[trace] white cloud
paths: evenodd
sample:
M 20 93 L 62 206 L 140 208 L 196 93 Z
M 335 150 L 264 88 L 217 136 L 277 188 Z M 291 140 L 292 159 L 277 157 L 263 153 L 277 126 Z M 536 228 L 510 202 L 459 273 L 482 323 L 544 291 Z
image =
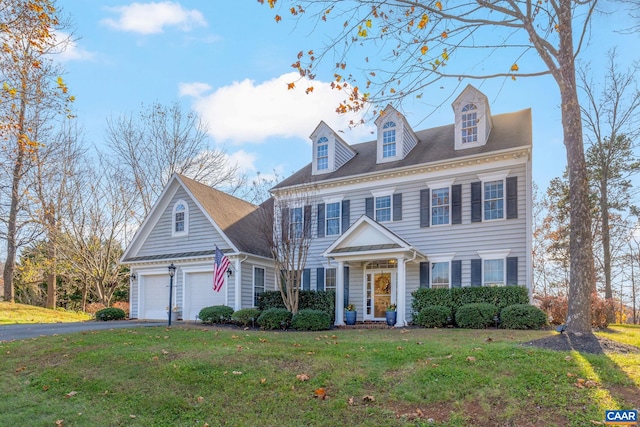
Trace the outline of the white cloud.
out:
M 63 62 L 75 60 L 94 60 L 95 54 L 79 47 L 69 34 L 61 31 L 55 31 L 53 35 L 57 43 L 61 43 L 62 49 L 56 58 Z
M 255 162 L 258 156 L 254 153 L 249 153 L 243 150 L 240 150 L 235 152 L 228 155 L 228 159 L 230 164 L 238 166 L 240 172 L 252 172 L 256 171 Z
M 194 108 L 209 125 L 209 133 L 218 142 L 230 141 L 235 144 L 250 142 L 257 143 L 263 142 L 270 137 L 298 137 L 306 140 L 322 119 L 335 131 L 348 130 L 350 119 L 357 124 L 362 116 L 355 114 L 338 115 L 335 111 L 340 102 L 345 96 L 344 92 L 331 89 L 329 83 L 318 81 L 298 81 L 299 77 L 298 73 L 289 73 L 259 84 L 248 79 L 219 88 L 209 95 L 200 90 L 204 88 L 201 83 L 181 86 L 181 92 L 195 97 Z M 356 142 L 365 137 L 371 137 L 370 128 L 359 126 L 350 132 L 346 142 Z M 296 81 L 296 89 L 287 91 L 287 84 Z M 313 93 L 306 95 L 305 90 L 309 85 L 314 87 Z
M 191 83 L 179 83 L 179 96 L 188 96 L 196 98 L 200 97 L 203 94 L 211 90 L 213 88 L 209 84 L 205 83 L 197 82 Z
M 184 9 L 178 2 L 164 1 L 165 2 L 139 3 L 135 2 L 127 6 L 111 7 L 106 9 L 119 14 L 118 20 L 108 18 L 101 21 L 102 23 L 117 30 L 145 34 L 151 34 L 163 32 L 165 26 L 174 26 L 183 31 L 189 31 L 195 27 L 200 26 L 208 25 L 202 13 L 195 9 L 190 10 Z

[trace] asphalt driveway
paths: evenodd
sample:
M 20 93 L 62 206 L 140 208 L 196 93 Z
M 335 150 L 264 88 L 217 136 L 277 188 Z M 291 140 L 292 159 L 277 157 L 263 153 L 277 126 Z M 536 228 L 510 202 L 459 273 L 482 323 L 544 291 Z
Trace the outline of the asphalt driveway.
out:
M 8 341 L 33 338 L 42 336 L 73 333 L 77 332 L 99 330 L 105 330 L 117 328 L 149 327 L 154 326 L 166 326 L 168 322 L 150 322 L 130 320 L 116 321 L 100 322 L 94 321 L 67 323 L 37 324 L 20 324 L 4 325 L 0 326 L 0 341 Z

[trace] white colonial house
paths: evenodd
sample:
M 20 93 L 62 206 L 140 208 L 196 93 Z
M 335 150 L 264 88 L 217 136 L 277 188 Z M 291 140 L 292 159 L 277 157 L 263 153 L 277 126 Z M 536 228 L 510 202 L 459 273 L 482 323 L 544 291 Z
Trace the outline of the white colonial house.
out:
M 469 84 L 452 104 L 454 124 L 414 132 L 403 115 L 390 106 L 376 119 L 377 137 L 372 141 L 350 145 L 322 121 L 312 133 L 312 162 L 273 188 L 271 206 L 275 206 L 275 238 L 283 234 L 278 225 L 286 223 L 289 230 L 310 230 L 311 243 L 301 282 L 302 289 L 336 291 L 336 325 L 344 325 L 344 306 L 355 304 L 359 321 L 383 321 L 388 305 L 397 304 L 397 326 L 405 326 L 411 319 L 411 294 L 420 287 L 447 288 L 469 286 L 493 286 L 516 285 L 531 287 L 532 277 L 532 122 L 530 109 L 492 116 L 486 96 Z M 178 268 L 175 299 L 184 319 L 194 319 L 201 307 L 223 303 L 236 309 L 255 306 L 256 295 L 263 290 L 276 290 L 276 274 L 266 241 L 258 238 L 257 207 L 178 175 L 173 177 L 122 258 L 131 268 L 131 316 L 143 319 L 165 319 L 169 279 L 167 267 L 172 261 Z M 232 273 L 220 294 L 211 290 L 214 245 L 221 247 L 232 261 Z
M 418 131 L 412 129 L 402 114 L 389 105 L 376 121 L 377 138 L 373 141 L 352 145 L 347 144 L 338 134 L 322 121 L 310 136 L 313 148 L 312 162 L 272 189 L 276 206 L 287 206 L 288 223 L 309 221 L 312 238 L 302 283 L 308 289 L 336 289 L 336 325 L 344 325 L 343 308 L 347 303 L 356 305 L 359 321 L 384 320 L 386 308 L 391 304 L 397 304 L 397 327 L 410 321 L 412 292 L 421 287 L 444 288 L 456 287 L 520 285 L 530 288 L 532 279 L 532 125 L 530 109 L 492 116 L 486 96 L 472 86 L 467 86 L 453 103 L 454 124 Z M 296 206 L 301 194 L 309 194 L 311 198 Z
M 259 232 L 262 220 L 259 207 L 175 173 L 171 178 L 150 213 L 141 226 L 123 255 L 122 262 L 130 267 L 130 318 L 168 320 L 169 291 L 170 279 L 168 268 L 172 263 L 176 268 L 173 286 L 172 305 L 181 319 L 194 321 L 202 307 L 217 305 L 228 305 L 236 310 L 255 306 L 257 295 L 267 289 L 274 290 L 274 270 L 269 248 Z M 213 270 L 216 245 L 230 259 L 230 265 L 223 285 L 219 292 L 213 291 Z

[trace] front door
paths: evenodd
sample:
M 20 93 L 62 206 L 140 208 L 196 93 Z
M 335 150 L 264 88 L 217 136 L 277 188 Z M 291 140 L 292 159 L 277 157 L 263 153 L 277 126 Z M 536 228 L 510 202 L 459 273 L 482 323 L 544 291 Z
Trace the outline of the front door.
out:
M 368 272 L 366 275 L 366 318 L 371 319 L 384 319 L 386 310 L 392 301 L 392 295 L 393 275 L 391 271 L 381 271 L 379 272 Z

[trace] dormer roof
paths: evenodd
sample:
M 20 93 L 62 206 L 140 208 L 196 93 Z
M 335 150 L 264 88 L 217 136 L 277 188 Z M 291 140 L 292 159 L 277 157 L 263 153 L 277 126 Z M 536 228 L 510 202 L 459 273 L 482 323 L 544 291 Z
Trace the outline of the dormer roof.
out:
M 330 173 L 335 171 L 355 156 L 356 153 L 351 146 L 344 141 L 340 136 L 322 120 L 310 136 L 312 143 L 312 171 L 313 175 L 318 175 Z

